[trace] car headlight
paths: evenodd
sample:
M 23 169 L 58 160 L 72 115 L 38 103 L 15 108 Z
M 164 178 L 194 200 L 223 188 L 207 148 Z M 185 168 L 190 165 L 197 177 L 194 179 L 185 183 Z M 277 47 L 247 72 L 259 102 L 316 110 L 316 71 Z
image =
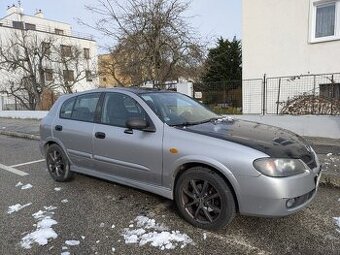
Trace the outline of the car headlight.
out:
M 260 158 L 262 159 L 258 159 L 253 162 L 254 167 L 260 172 L 265 175 L 273 177 L 286 177 L 304 173 L 308 170 L 307 168 L 301 160 L 297 159 L 286 159 L 264 158 Z

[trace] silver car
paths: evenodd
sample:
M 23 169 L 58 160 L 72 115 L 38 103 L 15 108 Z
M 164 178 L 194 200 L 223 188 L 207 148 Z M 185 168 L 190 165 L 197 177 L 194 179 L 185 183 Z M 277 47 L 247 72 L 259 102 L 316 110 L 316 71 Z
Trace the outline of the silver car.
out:
M 301 210 L 311 202 L 316 194 L 321 172 L 321 168 L 316 154 L 304 139 L 293 133 L 276 127 L 219 116 L 189 97 L 174 92 L 133 88 L 116 88 L 96 90 L 61 96 L 41 123 L 41 149 L 46 157 L 48 170 L 54 180 L 61 182 L 70 180 L 74 172 L 97 177 L 151 192 L 174 200 L 182 217 L 195 226 L 206 229 L 219 229 L 230 223 L 236 214 L 271 217 L 276 216 L 285 216 Z

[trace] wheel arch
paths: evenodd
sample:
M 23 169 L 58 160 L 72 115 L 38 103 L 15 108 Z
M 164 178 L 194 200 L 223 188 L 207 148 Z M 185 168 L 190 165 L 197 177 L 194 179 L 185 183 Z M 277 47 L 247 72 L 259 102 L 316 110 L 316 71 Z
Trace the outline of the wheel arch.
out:
M 178 179 L 185 171 L 194 167 L 198 167 L 198 166 L 207 168 L 213 171 L 217 174 L 224 180 L 231 190 L 235 201 L 235 204 L 237 212 L 239 211 L 239 202 L 238 185 L 237 181 L 233 174 L 228 169 L 227 171 L 225 167 L 221 169 L 221 167 L 214 164 L 205 162 L 197 161 L 191 161 L 182 164 L 176 168 L 174 172 L 172 189 L 173 191 L 173 197 L 175 197 L 174 195 L 175 191 L 175 187 Z

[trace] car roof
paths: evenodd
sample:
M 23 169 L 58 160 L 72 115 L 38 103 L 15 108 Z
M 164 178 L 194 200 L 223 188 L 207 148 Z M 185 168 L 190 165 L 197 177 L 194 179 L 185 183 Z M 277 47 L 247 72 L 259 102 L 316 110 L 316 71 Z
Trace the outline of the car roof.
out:
M 156 88 L 149 88 L 131 87 L 116 87 L 112 88 L 101 88 L 74 93 L 71 95 L 78 95 L 90 93 L 103 92 L 123 92 L 125 91 L 133 93 L 137 95 L 139 95 L 147 93 L 177 93 L 177 92 L 169 90 L 165 90 Z

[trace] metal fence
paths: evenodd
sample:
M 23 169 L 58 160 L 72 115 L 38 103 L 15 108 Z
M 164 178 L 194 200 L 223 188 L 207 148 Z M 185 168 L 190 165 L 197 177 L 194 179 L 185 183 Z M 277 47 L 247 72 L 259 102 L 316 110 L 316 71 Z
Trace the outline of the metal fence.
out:
M 202 102 L 218 113 L 223 113 L 264 114 L 281 114 L 304 115 L 310 114 L 319 115 L 340 115 L 340 73 L 333 73 L 329 74 L 319 74 L 299 75 L 275 77 L 266 77 L 255 79 L 247 79 L 240 81 L 231 81 L 215 83 L 194 84 L 194 97 Z
M 243 113 L 250 114 L 282 114 L 305 115 L 309 114 L 318 115 L 340 115 L 340 73 L 332 73 L 330 74 L 316 74 L 274 77 L 267 77 L 265 76 L 261 79 L 243 80 Z
M 208 106 L 214 111 L 221 114 L 241 114 L 242 104 L 242 80 L 236 81 L 215 82 L 209 83 L 197 83 L 193 84 L 193 94 L 194 98 L 200 101 L 204 104 Z

